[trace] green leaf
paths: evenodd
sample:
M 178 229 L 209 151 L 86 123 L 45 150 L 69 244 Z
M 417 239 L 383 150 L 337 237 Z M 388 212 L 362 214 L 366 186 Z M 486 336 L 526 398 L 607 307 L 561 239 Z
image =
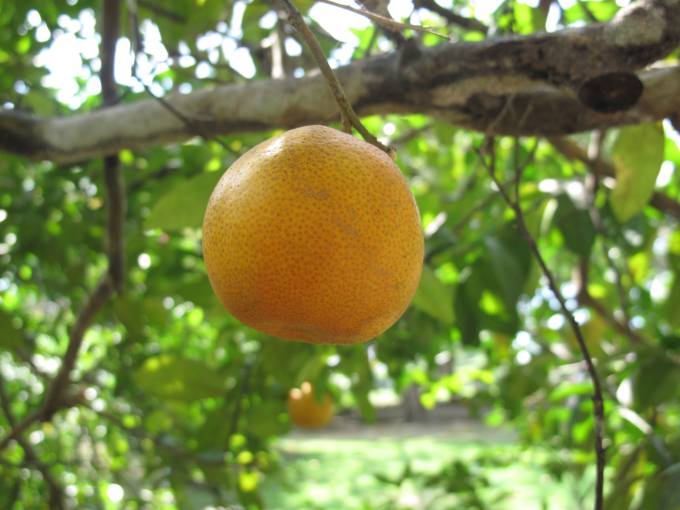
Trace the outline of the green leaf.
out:
M 186 359 L 168 355 L 161 355 L 147 359 L 141 367 L 135 371 L 133 378 L 136 384 L 146 392 L 162 399 L 171 400 L 177 400 L 189 402 L 206 398 L 224 396 L 227 388 L 225 379 L 208 365 L 198 360 Z
M 680 384 L 680 371 L 675 363 L 672 362 L 664 356 L 660 354 L 655 354 L 647 358 L 641 360 L 639 368 L 634 381 L 634 393 L 638 406 L 642 409 L 646 409 L 672 400 L 677 397 Z
M 417 308 L 446 324 L 450 325 L 454 322 L 453 303 L 453 289 L 442 282 L 428 266 L 424 266 L 422 271 L 420 283 L 412 303 Z
M 206 206 L 213 189 L 221 176 L 221 172 L 208 172 L 178 184 L 159 198 L 154 205 L 144 225 L 148 229 L 158 228 L 166 230 L 175 230 L 187 227 L 201 227 Z
M 616 184 L 611 196 L 612 209 L 619 222 L 626 222 L 642 210 L 649 200 L 653 193 L 656 181 L 664 155 L 664 133 L 661 124 L 646 124 L 622 128 L 619 133 L 614 145 L 612 154 L 616 172 Z
M 532 11 L 538 10 L 521 3 L 514 3 L 514 10 L 515 30 L 517 33 L 524 34 L 530 33 L 534 30 L 535 16 Z
M 284 434 L 289 427 L 285 421 L 278 418 L 285 410 L 284 406 L 279 402 L 273 401 L 271 402 L 265 402 L 254 407 L 249 410 L 246 415 L 247 423 L 246 427 L 249 433 L 259 438 L 264 439 L 269 437 Z
M 242 21 L 242 27 L 245 29 L 250 28 L 257 25 L 259 21 L 265 14 L 271 10 L 271 6 L 266 3 L 256 2 L 252 2 L 246 6 L 243 16 Z
M 586 210 L 577 208 L 571 199 L 566 195 L 561 195 L 558 199 L 558 206 L 555 216 L 555 222 L 564 239 L 565 244 L 569 250 L 583 257 L 588 257 L 592 249 L 596 234 L 596 230 L 588 212 Z
M 489 262 L 493 272 L 493 276 L 498 286 L 501 291 L 504 302 L 508 311 L 513 310 L 523 290 L 527 274 L 521 264 L 517 256 L 518 250 L 518 246 L 512 246 L 510 241 L 505 241 L 495 237 L 488 237 L 484 239 L 484 243 Z M 511 243 L 524 243 L 523 239 L 515 238 Z

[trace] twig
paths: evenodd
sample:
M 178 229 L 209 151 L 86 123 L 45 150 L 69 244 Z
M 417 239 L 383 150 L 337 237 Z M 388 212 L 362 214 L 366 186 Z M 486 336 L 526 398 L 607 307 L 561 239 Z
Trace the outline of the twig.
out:
M 582 162 L 594 173 L 601 177 L 605 176 L 612 177 L 616 177 L 616 171 L 614 165 L 603 157 L 593 160 L 589 158 L 587 152 L 576 143 L 564 137 L 557 138 L 547 138 L 556 150 L 569 159 L 574 159 Z M 663 213 L 671 216 L 680 221 L 680 203 L 674 199 L 663 193 L 657 191 L 653 193 L 650 203 L 653 207 Z
M 24 451 L 26 460 L 40 472 L 48 487 L 49 493 L 49 505 L 51 509 L 60 510 L 64 508 L 64 490 L 54 477 L 48 466 L 41 461 L 35 451 L 21 434 L 16 439 L 20 446 Z M 0 406 L 7 421 L 12 428 L 16 426 L 16 421 L 10 407 L 10 401 L 4 385 L 4 379 L 0 374 Z
M 388 0 L 354 0 L 355 3 L 359 5 L 359 7 L 365 10 L 384 17 L 394 21 L 387 7 Z M 401 29 L 397 28 L 390 28 L 389 25 L 379 23 L 376 20 L 373 24 L 378 31 L 382 32 L 384 36 L 394 43 L 397 48 L 399 48 L 407 42 L 407 38 L 402 33 Z
M 577 0 L 577 3 L 586 16 L 590 21 L 595 23 L 599 23 L 600 21 L 594 14 L 586 4 L 583 0 Z
M 493 138 L 488 138 L 485 149 L 491 160 L 487 163 L 484 153 L 480 149 L 480 157 L 490 176 L 504 200 L 514 213 L 521 233 L 538 263 L 551 291 L 560 304 L 561 311 L 575 334 L 593 386 L 593 399 L 595 426 L 595 438 L 594 443 L 596 459 L 595 510 L 603 510 L 605 451 L 603 443 L 604 427 L 605 423 L 604 416 L 602 388 L 599 377 L 580 327 L 574 316 L 569 310 L 553 274 L 546 263 L 535 240 L 531 235 L 527 227 L 519 200 L 519 196 L 514 201 L 502 185 L 496 174 L 495 142 Z M 519 189 L 522 168 L 515 168 L 517 176 L 517 189 Z
M 148 0 L 137 0 L 138 4 L 143 7 L 147 9 L 156 15 L 164 17 L 178 24 L 184 24 L 188 21 L 186 17 L 176 12 L 169 9 L 162 5 L 157 4 Z
M 441 6 L 433 0 L 414 0 L 414 7 L 419 8 L 424 8 L 437 14 L 448 21 L 449 23 L 457 25 L 464 29 L 476 31 L 486 34 L 489 30 L 487 26 L 481 22 L 473 18 L 468 18 L 457 14 L 448 9 Z
M 302 34 L 320 69 L 339 107 L 341 115 L 343 127 L 352 126 L 359 132 L 366 141 L 384 151 L 391 156 L 393 155 L 391 150 L 380 142 L 365 128 L 356 114 L 345 94 L 341 84 L 330 67 L 316 38 L 305 22 L 301 14 L 293 4 L 291 0 L 280 0 L 284 6 L 288 14 L 291 25 Z
M 364 8 L 357 8 L 331 0 L 316 0 L 319 2 L 324 3 L 358 14 L 365 16 L 373 21 L 382 28 L 394 31 L 401 31 L 406 29 L 410 29 L 418 32 L 431 34 L 446 40 L 452 40 L 449 36 L 425 27 L 408 23 L 400 22 L 373 12 Z

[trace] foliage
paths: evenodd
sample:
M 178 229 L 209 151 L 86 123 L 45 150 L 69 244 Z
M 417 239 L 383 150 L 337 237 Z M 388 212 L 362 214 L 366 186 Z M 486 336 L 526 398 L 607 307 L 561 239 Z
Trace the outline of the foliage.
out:
M 507 207 L 491 183 L 477 153 L 483 136 L 421 115 L 365 118 L 368 129 L 397 146 L 399 165 L 410 180 L 426 231 L 426 269 L 414 303 L 396 325 L 370 345 L 339 347 L 284 343 L 245 327 L 226 314 L 210 289 L 202 259 L 200 221 L 212 183 L 238 155 L 274 133 L 248 133 L 120 154 L 126 181 L 128 206 L 125 227 L 127 278 L 124 292 L 107 304 L 86 336 L 74 378 L 75 403 L 25 434 L 40 463 L 15 441 L 0 456 L 0 507 L 5 508 L 46 508 L 44 468 L 53 474 L 74 508 L 198 508 L 239 503 L 248 509 L 263 507 L 262 480 L 275 467 L 274 442 L 291 428 L 285 411 L 288 389 L 308 379 L 339 394 L 347 407 L 356 407 L 369 422 L 375 415 L 370 395 L 381 381 L 400 391 L 416 383 L 428 408 L 453 398 L 491 425 L 507 425 L 516 430 L 521 444 L 551 451 L 546 470 L 557 481 L 589 472 L 594 464 L 591 389 L 577 345 Z M 512 190 L 517 161 L 525 166 L 518 193 L 529 227 L 583 329 L 605 386 L 607 457 L 607 508 L 675 510 L 680 507 L 680 236 L 677 217 L 648 203 L 654 189 L 680 200 L 680 146 L 669 125 L 641 125 L 606 132 L 601 153 L 616 169 L 616 185 L 603 178 L 594 192 L 587 166 L 567 158 L 545 139 L 497 140 L 497 172 Z M 64 166 L 4 154 L 0 162 L 0 373 L 9 413 L 18 420 L 38 407 L 50 376 L 56 372 L 78 309 L 106 266 L 106 198 L 100 159 Z M 286 33 L 268 2 L 189 0 L 167 3 L 139 0 L 138 23 L 146 45 L 137 58 L 150 91 L 158 95 L 201 88 L 210 83 L 239 83 L 270 76 L 270 53 L 263 42 L 282 29 L 287 40 L 286 71 L 299 76 L 315 67 L 297 34 Z M 101 18 L 100 2 L 34 0 L 0 3 L 0 86 L 4 107 L 51 116 L 99 108 L 95 22 Z M 406 473 L 423 486 L 437 486 L 445 493 L 476 494 L 487 473 L 477 462 L 458 461 L 434 474 Z M 311 25 L 328 56 L 359 59 L 395 44 L 373 27 L 355 29 L 352 43 L 339 42 L 317 22 Z M 545 16 L 520 1 L 506 0 L 489 16 L 499 33 L 530 33 L 545 27 Z M 605 22 L 617 12 L 616 1 L 580 1 L 558 13 L 564 26 L 581 24 L 592 16 Z M 72 40 L 76 73 L 56 86 L 48 65 L 58 54 L 40 53 Z M 150 94 L 134 78 L 119 77 L 121 102 L 132 103 Z M 477 39 L 420 8 L 423 19 L 458 37 Z M 596 134 L 581 134 L 570 140 L 582 150 L 598 141 Z M 134 24 L 124 6 L 123 41 L 134 40 Z M 0 415 L 2 435 L 11 428 L 6 411 Z M 438 44 L 438 38 L 414 34 L 426 44 Z M 384 368 L 388 382 L 377 380 Z

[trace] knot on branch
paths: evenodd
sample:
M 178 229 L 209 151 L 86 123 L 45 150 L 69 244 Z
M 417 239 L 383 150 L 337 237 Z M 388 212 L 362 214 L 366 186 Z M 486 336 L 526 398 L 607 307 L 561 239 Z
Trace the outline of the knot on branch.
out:
M 633 72 L 610 72 L 591 79 L 582 84 L 578 91 L 578 98 L 584 105 L 595 111 L 603 113 L 611 113 L 626 110 L 634 106 L 641 96 L 644 88 L 642 82 Z

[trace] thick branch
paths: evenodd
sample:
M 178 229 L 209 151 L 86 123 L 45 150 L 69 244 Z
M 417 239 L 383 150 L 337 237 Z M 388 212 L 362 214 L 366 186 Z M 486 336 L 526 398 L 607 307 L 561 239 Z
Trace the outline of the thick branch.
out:
M 360 61 L 335 70 L 349 101 L 359 114 L 422 113 L 469 128 L 491 134 L 555 136 L 598 128 L 651 121 L 680 114 L 680 66 L 641 72 L 642 95 L 632 107 L 613 113 L 598 113 L 580 102 L 576 93 L 582 85 L 597 81 L 599 90 L 608 82 L 595 79 L 611 73 L 631 77 L 630 73 L 662 58 L 680 43 L 680 5 L 670 0 L 648 0 L 622 12 L 612 22 L 547 34 L 491 39 L 477 43 L 445 43 L 428 49 L 407 45 L 395 52 Z M 31 117 L 11 111 L 0 111 L 0 149 L 34 158 L 66 163 L 112 154 L 124 148 L 136 150 L 184 140 L 196 133 L 154 99 L 141 101 L 63 118 Z M 335 121 L 338 108 L 322 76 L 316 75 L 299 79 L 269 80 L 199 90 L 187 95 L 169 94 L 165 101 L 207 132 L 222 135 Z

